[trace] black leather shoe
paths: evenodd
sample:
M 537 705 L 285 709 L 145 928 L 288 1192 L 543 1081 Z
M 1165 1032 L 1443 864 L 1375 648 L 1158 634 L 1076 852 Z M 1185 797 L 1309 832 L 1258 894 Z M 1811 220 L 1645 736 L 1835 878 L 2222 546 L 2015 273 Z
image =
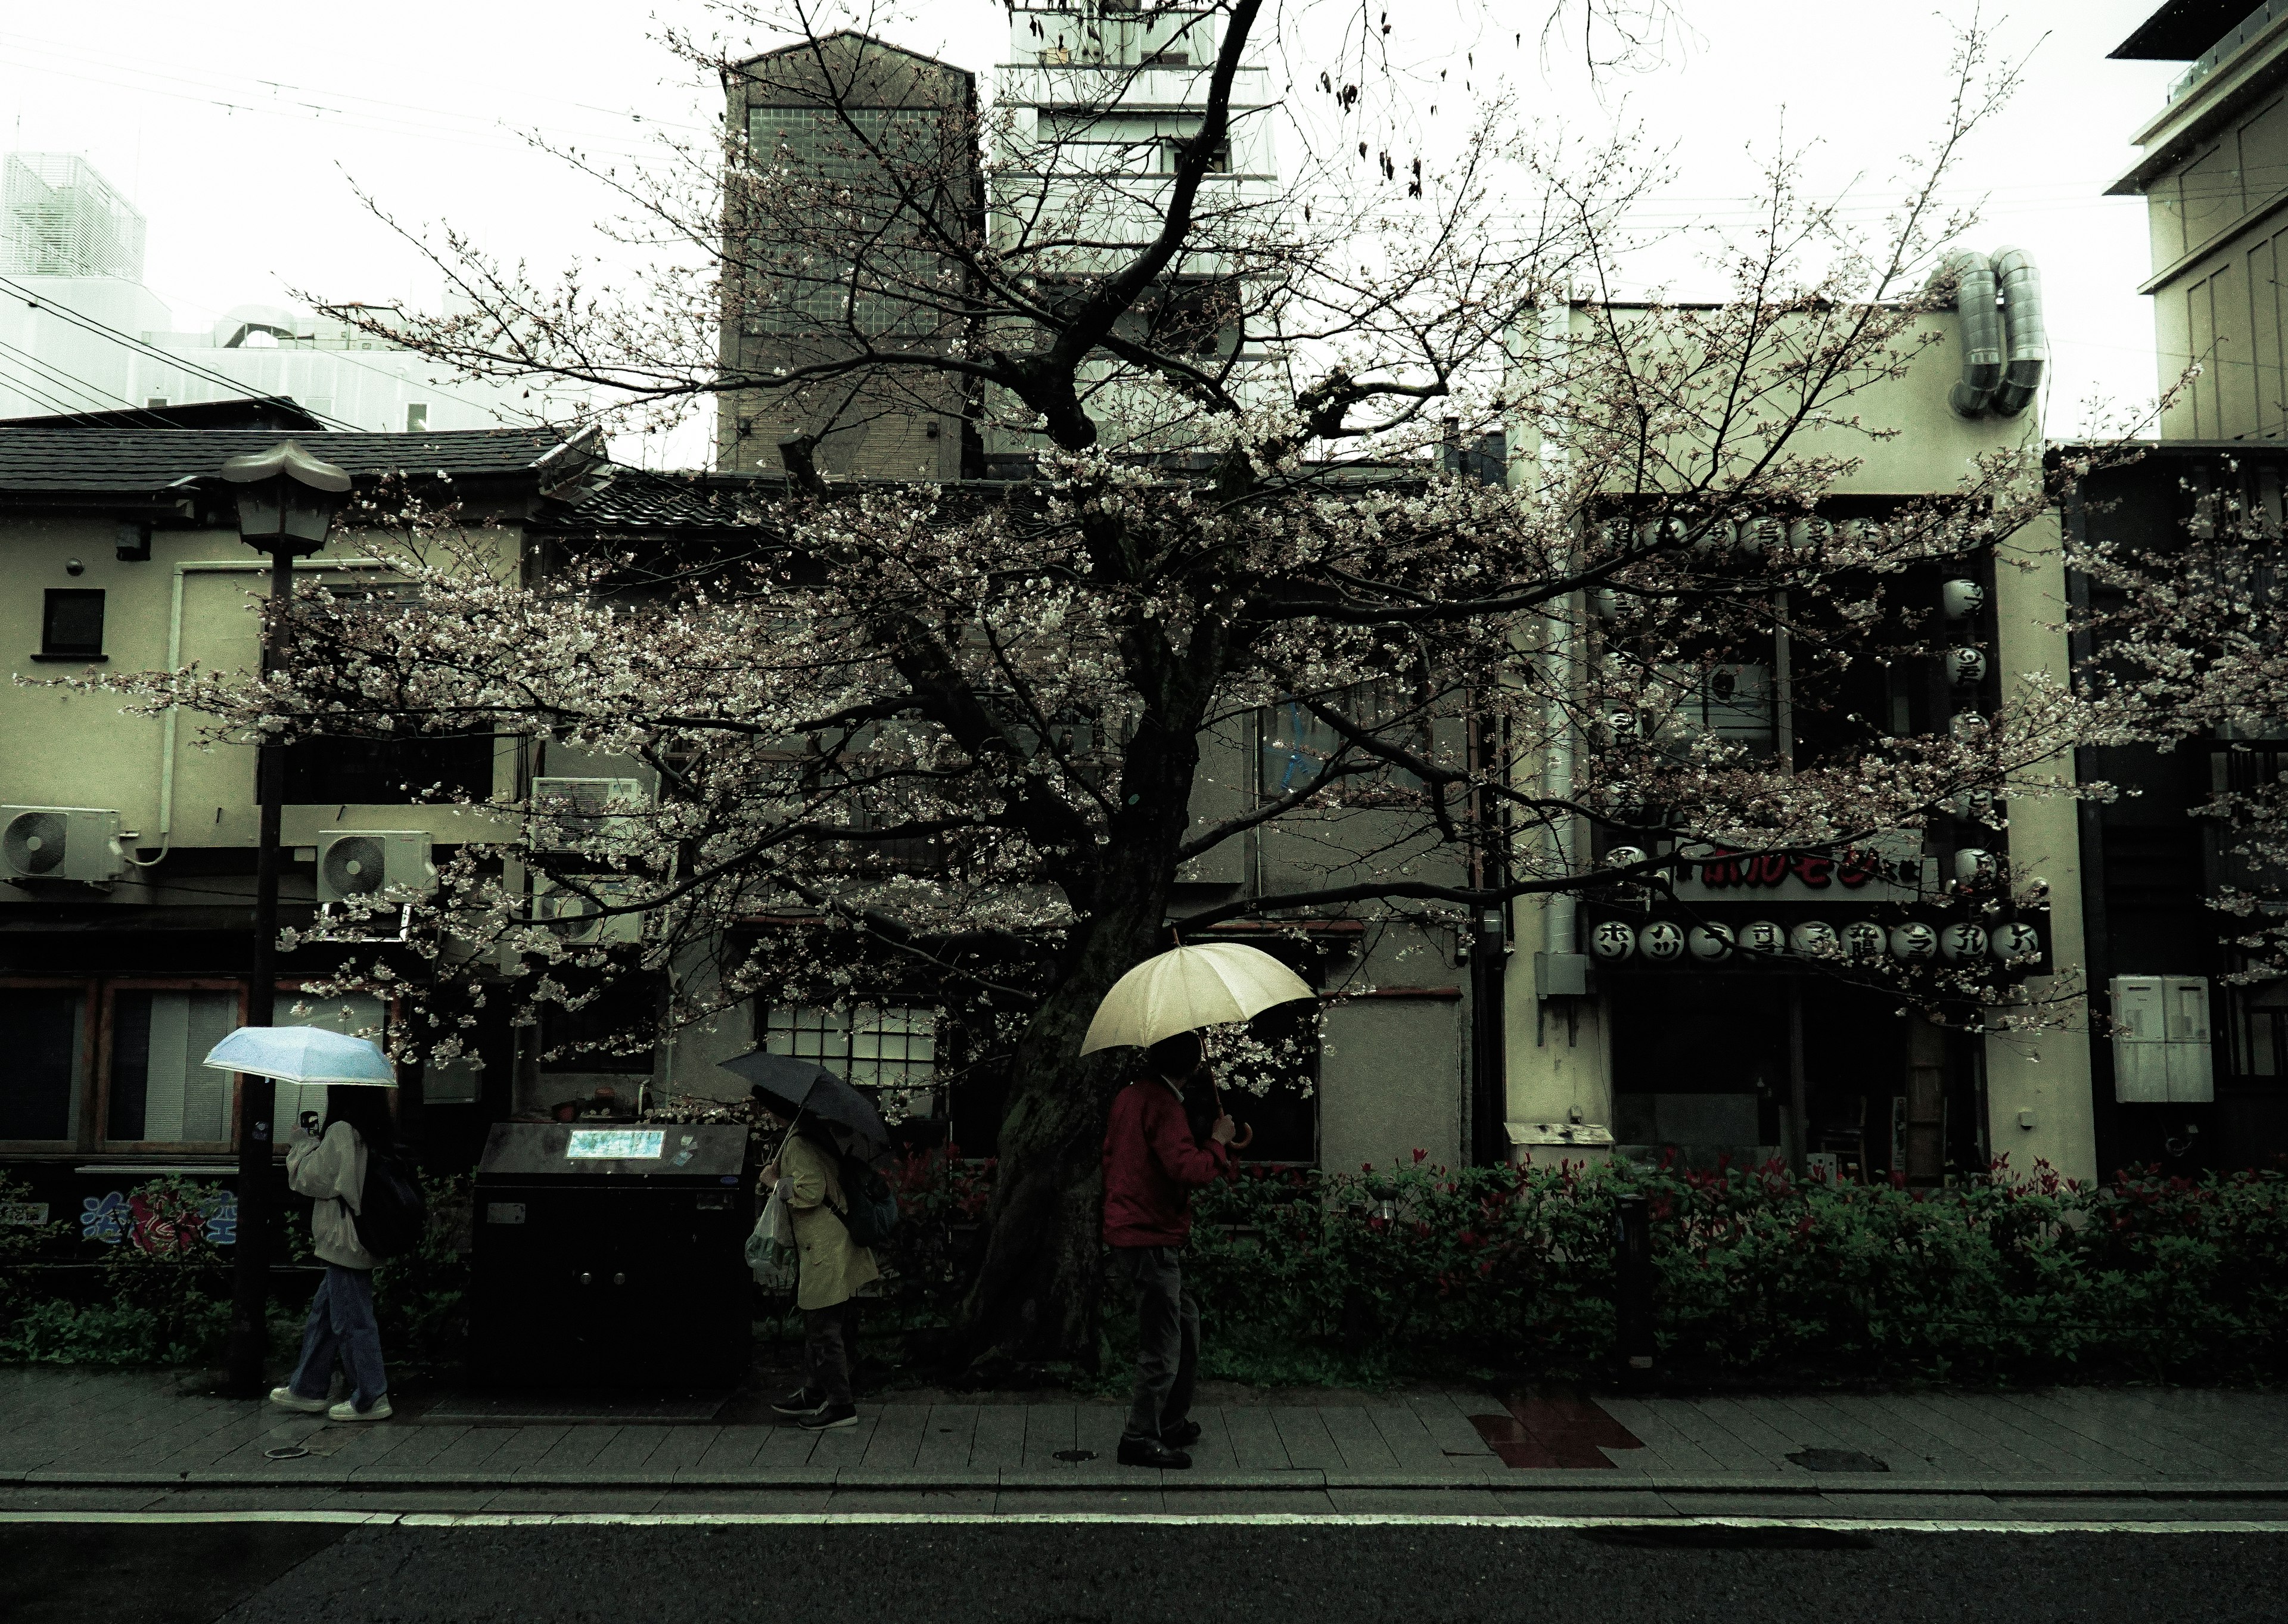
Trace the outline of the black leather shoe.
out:
M 1179 1449 L 1172 1448 L 1156 1439 L 1123 1438 L 1117 1451 L 1118 1463 L 1127 1466 L 1168 1470 L 1188 1470 L 1191 1465 L 1190 1455 Z
M 814 1395 L 806 1390 L 798 1390 L 773 1402 L 770 1407 L 779 1415 L 798 1419 L 814 1414 L 824 1407 L 827 1402 L 823 1396 Z
M 1163 1444 L 1172 1448 L 1187 1449 L 1199 1439 L 1202 1434 L 1202 1425 L 1195 1420 L 1188 1420 L 1172 1425 L 1163 1425 L 1160 1438 Z

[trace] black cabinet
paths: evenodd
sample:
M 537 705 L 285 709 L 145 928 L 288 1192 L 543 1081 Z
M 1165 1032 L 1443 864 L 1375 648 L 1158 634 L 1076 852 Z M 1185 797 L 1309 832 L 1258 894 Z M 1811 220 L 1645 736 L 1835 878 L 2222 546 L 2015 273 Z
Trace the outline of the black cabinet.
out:
M 751 1282 L 743 1257 L 751 1215 L 746 1130 L 743 1126 L 499 1124 L 493 1127 L 477 1174 L 471 1364 L 477 1377 L 500 1386 L 607 1389 L 728 1386 L 743 1378 L 750 1359 Z

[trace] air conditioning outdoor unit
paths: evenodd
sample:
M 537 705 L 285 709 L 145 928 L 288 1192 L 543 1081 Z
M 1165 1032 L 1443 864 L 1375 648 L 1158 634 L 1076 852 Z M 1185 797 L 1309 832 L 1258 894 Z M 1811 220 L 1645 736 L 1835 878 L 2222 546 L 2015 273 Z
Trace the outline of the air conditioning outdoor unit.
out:
M 640 779 L 631 778 L 536 777 L 532 781 L 530 799 L 536 820 L 544 819 L 573 836 L 590 835 L 608 840 L 632 840 L 637 833 L 637 818 L 630 815 L 648 804 L 649 797 Z M 548 845 L 538 849 L 561 851 L 562 845 Z
M 428 835 L 409 831 L 338 831 L 328 834 L 320 841 L 317 866 L 317 896 L 320 903 L 335 904 L 361 900 L 403 902 L 414 895 L 433 892 L 439 884 Z
M 116 879 L 127 864 L 121 843 L 120 812 L 114 809 L 28 806 L 0 806 L 0 872 L 12 880 L 48 880 L 101 883 Z
M 534 921 L 548 925 L 569 945 L 582 947 L 640 941 L 644 917 L 639 914 L 604 914 L 599 907 L 623 906 L 634 899 L 633 886 L 624 880 L 600 879 L 581 881 L 584 889 L 592 893 L 595 900 L 571 890 L 551 888 L 536 891 L 533 899 Z

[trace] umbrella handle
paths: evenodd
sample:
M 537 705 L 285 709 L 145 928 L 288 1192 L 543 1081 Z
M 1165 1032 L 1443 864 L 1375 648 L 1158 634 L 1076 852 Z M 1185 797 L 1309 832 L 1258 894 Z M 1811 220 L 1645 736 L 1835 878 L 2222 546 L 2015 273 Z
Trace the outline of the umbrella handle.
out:
M 1227 1148 L 1234 1150 L 1243 1149 L 1252 1142 L 1253 1135 L 1251 1124 L 1235 1124 L 1241 1131 L 1235 1133 Z M 1211 1073 L 1211 1088 L 1214 1094 L 1219 1116 L 1227 1114 L 1219 1085 Z

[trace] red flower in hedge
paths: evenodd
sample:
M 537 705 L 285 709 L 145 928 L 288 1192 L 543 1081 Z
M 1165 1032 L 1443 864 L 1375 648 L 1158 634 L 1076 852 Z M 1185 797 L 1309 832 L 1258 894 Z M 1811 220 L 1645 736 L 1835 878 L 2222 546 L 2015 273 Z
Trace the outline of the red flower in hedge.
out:
M 1412 1161 L 1418 1165 L 1426 1159 L 1426 1150 L 1418 1147 L 1412 1150 Z

